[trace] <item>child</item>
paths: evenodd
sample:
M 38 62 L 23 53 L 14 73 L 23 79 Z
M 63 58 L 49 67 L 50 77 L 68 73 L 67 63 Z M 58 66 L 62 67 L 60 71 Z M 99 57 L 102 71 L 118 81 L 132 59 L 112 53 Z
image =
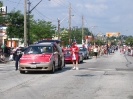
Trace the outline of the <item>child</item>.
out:
M 5 62 L 5 57 L 3 53 L 1 53 L 0 56 L 0 60 L 1 62 Z

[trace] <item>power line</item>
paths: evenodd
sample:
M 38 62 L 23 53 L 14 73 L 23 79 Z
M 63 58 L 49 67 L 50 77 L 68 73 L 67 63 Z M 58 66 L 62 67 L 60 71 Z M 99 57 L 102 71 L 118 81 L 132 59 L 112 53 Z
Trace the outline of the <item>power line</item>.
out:
M 54 2 L 66 8 L 68 8 L 68 6 L 64 5 L 61 4 L 54 0 L 53 0 Z
M 22 4 L 24 3 L 15 2 L 11 0 L 5 0 L 13 3 L 16 3 L 19 4 L 17 3 Z M 21 1 L 22 0 L 20 0 L 20 1 Z
M 13 9 L 15 10 L 18 6 L 20 4 L 21 0 L 17 3 L 17 6 Z
M 60 0 L 62 3 L 63 4 L 66 6 L 69 6 L 67 5 L 61 0 Z M 69 3 L 69 2 L 68 1 L 68 3 Z
M 43 17 L 48 18 L 46 19 L 53 21 L 57 21 L 52 19 L 51 19 L 43 14 L 39 11 L 36 9 L 34 10 Z

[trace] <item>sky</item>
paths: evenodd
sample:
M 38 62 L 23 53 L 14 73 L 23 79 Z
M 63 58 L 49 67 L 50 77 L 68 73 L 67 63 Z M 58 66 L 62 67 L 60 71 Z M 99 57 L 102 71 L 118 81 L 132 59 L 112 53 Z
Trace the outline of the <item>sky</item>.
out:
M 89 30 L 95 34 L 95 35 L 99 33 L 105 35 L 107 31 L 108 32 L 120 32 L 121 35 L 125 35 L 129 36 L 129 35 L 133 36 L 133 0 L 42 0 L 27 0 L 27 4 L 29 1 L 31 2 L 30 10 L 33 9 L 31 13 L 33 16 L 34 14 L 34 19 L 38 19 L 42 20 L 51 21 L 53 25 L 58 25 L 58 20 L 61 20 L 61 28 L 68 28 L 69 24 L 68 23 L 69 17 L 68 19 L 69 13 L 69 8 L 71 4 L 71 27 L 76 27 L 74 26 L 82 27 L 82 22 L 83 20 L 84 26 L 84 27 L 89 28 Z M 24 11 L 24 0 L 0 0 L 3 1 L 4 6 L 7 6 L 7 12 L 9 12 L 13 10 L 18 11 L 16 10 L 21 10 L 22 14 Z M 39 4 L 37 3 L 40 1 L 41 1 Z M 82 15 L 84 17 L 82 20 Z M 28 4 L 27 5 L 27 10 L 28 8 Z

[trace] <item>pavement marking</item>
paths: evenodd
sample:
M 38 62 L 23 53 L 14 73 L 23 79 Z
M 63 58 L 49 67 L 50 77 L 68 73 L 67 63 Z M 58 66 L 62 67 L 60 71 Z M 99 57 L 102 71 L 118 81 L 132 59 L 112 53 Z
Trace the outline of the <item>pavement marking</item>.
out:
M 87 68 L 90 70 L 98 70 L 102 71 L 100 70 L 105 71 L 116 71 L 116 69 L 106 69 L 94 68 Z

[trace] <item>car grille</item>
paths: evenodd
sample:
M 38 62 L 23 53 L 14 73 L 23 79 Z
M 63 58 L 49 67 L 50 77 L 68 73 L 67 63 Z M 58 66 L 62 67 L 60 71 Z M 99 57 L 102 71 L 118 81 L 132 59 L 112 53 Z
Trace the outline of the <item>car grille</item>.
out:
M 41 67 L 37 67 L 35 68 L 34 69 L 44 69 Z M 27 69 L 33 69 L 30 67 L 24 67 Z

